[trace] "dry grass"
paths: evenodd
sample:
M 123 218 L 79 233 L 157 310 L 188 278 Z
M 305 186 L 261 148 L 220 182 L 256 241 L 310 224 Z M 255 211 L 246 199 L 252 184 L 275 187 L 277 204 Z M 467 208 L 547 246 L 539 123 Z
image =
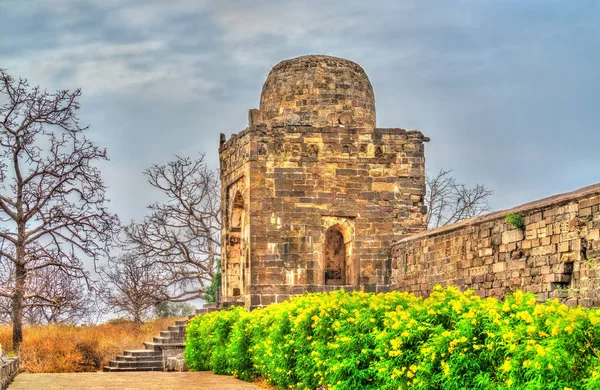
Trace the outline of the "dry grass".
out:
M 158 319 L 139 326 L 132 323 L 112 324 L 105 324 L 94 326 L 63 326 L 59 325 L 39 326 L 25 326 L 24 331 L 24 340 L 21 353 L 21 371 L 36 373 L 55 373 L 93 371 L 99 370 L 118 354 L 127 349 L 143 349 L 143 341 L 152 341 L 152 337 L 158 335 L 161 330 L 166 330 L 169 325 L 174 325 L 176 318 Z M 10 351 L 12 347 L 12 328 L 7 325 L 0 325 L 0 343 L 4 350 Z

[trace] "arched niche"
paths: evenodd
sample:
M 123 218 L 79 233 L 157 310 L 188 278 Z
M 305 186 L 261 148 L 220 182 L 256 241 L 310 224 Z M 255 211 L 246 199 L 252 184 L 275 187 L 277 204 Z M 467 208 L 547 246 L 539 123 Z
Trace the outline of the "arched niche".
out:
M 324 285 L 353 286 L 357 284 L 358 273 L 355 256 L 353 256 L 354 234 L 354 220 L 350 218 L 327 216 L 323 218 L 323 233 L 321 267 L 321 280 Z
M 245 223 L 245 217 L 244 198 L 238 190 L 233 199 L 228 224 L 229 228 L 227 245 L 228 281 L 229 282 L 228 291 L 230 296 L 235 297 L 241 296 L 243 288 L 244 272 L 243 261 L 244 263 L 243 254 L 243 235 Z
M 325 233 L 324 256 L 324 280 L 326 285 L 347 285 L 347 250 L 344 237 L 338 226 L 334 225 L 329 228 Z

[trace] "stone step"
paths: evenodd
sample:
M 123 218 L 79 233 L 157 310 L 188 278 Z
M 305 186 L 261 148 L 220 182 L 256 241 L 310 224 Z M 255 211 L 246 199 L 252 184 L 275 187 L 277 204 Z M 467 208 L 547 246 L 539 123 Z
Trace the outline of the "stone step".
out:
M 147 350 L 155 351 L 159 351 L 159 352 L 166 349 L 184 349 L 186 345 L 182 342 L 183 343 L 167 343 L 167 344 L 151 342 L 145 342 L 143 343 Z
M 176 322 L 176 326 L 186 326 L 188 321 L 189 320 L 177 320 Z
M 219 310 L 215 308 L 202 308 L 200 309 L 196 309 L 196 315 L 201 315 L 206 314 L 217 311 Z
M 116 360 L 118 361 L 131 362 L 151 361 L 155 361 L 162 358 L 162 354 L 154 354 L 156 355 L 142 356 L 128 356 L 120 355 L 116 356 Z
M 132 368 L 141 367 L 145 368 L 156 367 L 163 367 L 163 360 L 153 361 L 142 361 L 144 362 L 136 361 L 128 362 L 111 360 L 109 363 L 109 367 L 126 368 Z
M 169 344 L 184 343 L 186 338 L 182 337 L 153 337 L 153 342 L 159 344 Z
M 125 356 L 135 356 L 133 357 L 142 356 L 162 356 L 162 353 L 159 351 L 147 350 L 149 349 L 145 349 L 141 350 L 125 350 L 124 353 Z
M 151 371 L 164 371 L 163 367 L 127 367 L 129 368 L 116 367 L 104 366 L 103 369 L 104 372 L 130 372 Z
M 185 332 L 175 331 L 167 330 L 169 331 L 161 331 L 160 333 L 160 337 L 161 337 L 174 338 L 172 337 L 178 338 L 185 337 Z
M 171 332 L 177 332 L 181 334 L 185 334 L 186 329 L 185 326 L 179 326 L 175 325 L 173 326 L 169 326 L 168 329 Z

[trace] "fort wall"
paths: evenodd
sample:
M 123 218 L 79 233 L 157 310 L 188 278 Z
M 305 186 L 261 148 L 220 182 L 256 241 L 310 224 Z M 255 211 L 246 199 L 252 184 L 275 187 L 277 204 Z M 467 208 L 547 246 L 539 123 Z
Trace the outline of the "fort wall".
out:
M 600 183 L 576 191 L 547 198 L 451 225 L 428 231 L 405 238 L 392 245 L 392 261 L 391 288 L 426 296 L 435 285 L 454 285 L 464 289 L 473 289 L 482 297 L 501 297 L 508 292 L 519 290 L 534 292 L 541 300 L 558 298 L 570 305 L 578 305 L 586 307 L 600 307 Z M 508 213 L 521 216 L 524 224 L 523 229 L 510 225 L 505 218 Z

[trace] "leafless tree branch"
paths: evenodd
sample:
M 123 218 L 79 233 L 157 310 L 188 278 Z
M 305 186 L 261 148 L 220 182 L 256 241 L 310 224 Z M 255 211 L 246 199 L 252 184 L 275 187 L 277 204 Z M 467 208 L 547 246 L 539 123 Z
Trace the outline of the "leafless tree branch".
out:
M 481 184 L 477 184 L 473 187 L 468 187 L 464 184 L 456 182 L 455 178 L 451 176 L 451 170 L 441 170 L 433 176 L 428 176 L 426 181 L 427 189 L 425 203 L 428 209 L 427 220 L 427 224 L 429 228 L 434 228 L 454 223 L 481 215 L 490 210 L 489 202 L 489 198 L 494 192 Z
M 169 292 L 169 301 L 180 302 L 198 298 L 202 298 L 216 271 L 216 261 L 220 254 L 220 231 L 221 227 L 219 181 L 216 173 L 208 167 L 202 155 L 196 159 L 178 156 L 164 165 L 155 165 L 144 172 L 150 184 L 161 191 L 167 197 L 165 202 L 149 205 L 149 214 L 140 222 L 131 224 L 125 228 L 125 241 L 147 267 L 155 267 L 161 269 L 165 289 Z
M 30 87 L 26 79 L 14 79 L 4 70 L 0 68 L 0 180 L 0 263 L 14 267 L 7 292 L 11 295 L 14 348 L 19 349 L 22 339 L 23 305 L 43 306 L 47 303 L 54 304 L 57 295 L 45 296 L 46 289 L 31 289 L 45 277 L 55 273 L 62 273 L 67 277 L 89 279 L 82 265 L 82 258 L 96 259 L 107 255 L 112 241 L 114 228 L 118 223 L 117 217 L 108 211 L 104 184 L 95 162 L 107 159 L 106 150 L 100 148 L 84 136 L 87 128 L 80 125 L 78 117 L 80 90 L 63 90 L 51 93 L 36 87 Z
M 147 266 L 133 253 L 125 253 L 119 257 L 109 262 L 108 266 L 102 267 L 100 272 L 105 283 L 101 295 L 105 303 L 117 313 L 123 313 L 136 323 L 142 323 L 150 317 L 155 306 L 169 299 L 165 286 L 161 281 L 163 273 L 158 267 Z

